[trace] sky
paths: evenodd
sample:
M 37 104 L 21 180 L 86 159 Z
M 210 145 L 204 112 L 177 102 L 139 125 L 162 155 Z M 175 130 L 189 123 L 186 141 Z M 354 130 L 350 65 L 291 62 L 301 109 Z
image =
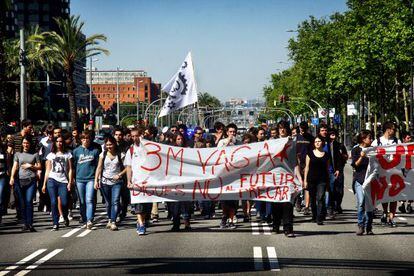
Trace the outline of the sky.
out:
M 327 17 L 335 12 L 344 12 L 347 8 L 345 0 L 275 0 L 271 1 L 259 0 L 254 1 L 236 0 L 170 0 L 104 0 L 71 0 L 71 14 L 80 16 L 85 23 L 84 32 L 87 36 L 99 33 L 106 35 L 109 40 L 102 45 L 111 52 L 109 56 L 101 55 L 93 66 L 100 70 L 116 69 L 117 66 L 125 70 L 141 69 L 146 71 L 153 81 L 164 85 L 176 72 L 190 50 L 192 54 L 195 74 L 199 92 L 207 92 L 223 101 L 233 98 L 254 99 L 263 99 L 263 87 L 269 84 L 271 74 L 288 68 L 291 63 L 288 58 L 288 39 L 295 37 L 295 33 L 287 30 L 296 30 L 299 23 L 307 19 L 312 15 L 318 18 Z

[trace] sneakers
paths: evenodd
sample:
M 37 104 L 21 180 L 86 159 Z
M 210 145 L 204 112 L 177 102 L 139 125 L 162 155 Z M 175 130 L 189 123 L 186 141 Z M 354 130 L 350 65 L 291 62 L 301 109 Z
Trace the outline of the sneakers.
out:
M 374 234 L 372 230 L 373 229 L 368 229 L 367 227 L 367 231 L 366 235 L 374 235 Z
M 309 207 L 305 207 L 303 211 L 303 215 L 306 216 L 310 215 L 310 212 Z
M 64 224 L 66 228 L 67 227 L 69 226 L 69 219 L 68 218 L 64 220 Z
M 363 226 L 358 226 L 358 228 L 356 232 L 356 235 L 359 236 L 363 235 L 363 234 L 365 231 Z
M 63 216 L 60 216 L 59 219 L 59 223 L 63 223 L 65 221 Z
M 227 224 L 226 221 L 221 221 L 220 225 L 220 229 L 226 229 L 227 228 Z
M 280 234 L 281 233 L 280 226 L 277 225 L 273 225 L 272 230 L 274 232 L 277 234 Z
M 35 228 L 31 225 L 28 225 L 28 230 L 31 232 L 37 232 Z
M 110 229 L 112 231 L 117 231 L 118 229 L 118 228 L 115 222 L 113 222 L 112 224 L 111 222 Z
M 405 204 L 402 204 L 402 205 L 398 207 L 398 210 L 402 213 L 406 213 L 406 211 Z
M 72 210 L 69 210 L 68 215 L 68 219 L 69 221 L 73 220 L 73 217 Z
M 53 231 L 58 231 L 59 229 L 59 225 L 53 225 L 52 229 L 50 230 Z
M 106 226 L 106 229 L 110 229 L 112 224 L 111 220 L 109 220 Z
M 152 220 L 152 224 L 153 223 L 159 222 L 158 218 L 153 218 Z
M 91 230 L 92 230 L 93 226 L 93 223 L 90 221 L 88 221 L 86 225 L 86 229 Z
M 285 231 L 285 236 L 289 238 L 294 238 L 295 236 L 296 235 L 292 232 L 294 231 Z
M 381 218 L 381 223 L 383 224 L 387 224 L 387 213 L 383 213 L 383 214 Z
M 230 229 L 236 229 L 236 225 L 232 222 L 230 222 L 227 227 Z
M 146 229 L 144 225 L 141 225 L 137 224 L 137 230 L 136 230 L 139 236 L 140 235 L 145 235 L 146 233 Z
M 395 221 L 394 220 L 390 220 L 388 224 L 390 225 L 388 226 L 395 228 L 393 227 L 397 227 L 397 225 Z
M 413 209 L 411 205 L 412 204 L 408 204 L 406 210 L 407 213 L 412 213 L 413 211 Z

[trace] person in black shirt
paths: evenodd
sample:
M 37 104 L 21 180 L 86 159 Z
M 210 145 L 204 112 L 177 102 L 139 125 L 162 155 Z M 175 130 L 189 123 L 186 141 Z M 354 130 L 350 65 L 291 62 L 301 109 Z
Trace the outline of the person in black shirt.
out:
M 324 216 L 323 211 L 325 207 L 325 193 L 328 187 L 329 190 L 329 168 L 330 160 L 329 156 L 323 149 L 325 145 L 324 139 L 319 134 L 314 141 L 314 149 L 308 152 L 306 159 L 306 163 L 304 175 L 304 189 L 307 189 L 309 192 L 311 204 L 312 214 L 312 221 L 314 221 L 319 225 L 323 225 Z
M 356 197 L 358 210 L 358 228 L 356 232 L 357 235 L 362 235 L 366 229 L 367 235 L 373 235 L 372 228 L 373 212 L 366 212 L 365 209 L 363 184 L 365 179 L 366 172 L 369 164 L 369 160 L 365 153 L 363 149 L 371 146 L 372 140 L 372 136 L 371 132 L 367 130 L 363 130 L 358 136 L 358 145 L 353 148 L 351 152 L 352 160 L 352 164 L 351 164 L 354 169 L 353 180 L 353 190 Z

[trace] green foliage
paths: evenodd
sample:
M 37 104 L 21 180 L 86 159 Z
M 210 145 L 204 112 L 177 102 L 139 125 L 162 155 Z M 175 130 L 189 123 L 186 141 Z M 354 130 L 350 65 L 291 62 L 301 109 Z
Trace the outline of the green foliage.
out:
M 40 34 L 31 37 L 31 42 L 32 40 L 38 50 L 37 59 L 45 69 L 49 69 L 55 66 L 63 70 L 66 76 L 66 82 L 70 108 L 71 119 L 72 125 L 77 125 L 78 121 L 77 107 L 76 107 L 74 83 L 73 78 L 76 62 L 80 62 L 86 58 L 100 54 L 100 53 L 109 54 L 109 51 L 99 46 L 101 41 L 106 41 L 106 37 L 102 34 L 96 34 L 86 37 L 83 33 L 84 22 L 80 21 L 80 17 L 72 15 L 69 19 L 55 18 L 57 24 L 59 29 L 59 33 L 53 31 Z
M 348 0 L 349 9 L 345 12 L 332 14 L 329 18 L 319 18 L 311 17 L 298 25 L 297 36 L 289 41 L 289 55 L 294 65 L 284 72 L 272 75 L 272 79 L 269 86 L 264 87 L 264 94 L 268 106 L 273 106 L 274 101 L 282 95 L 316 100 L 326 107 L 343 107 L 348 100 L 357 101 L 365 97 L 371 101 L 371 109 L 380 116 L 386 113 L 391 117 L 396 116 L 402 119 L 402 89 L 408 90 L 411 83 L 411 66 L 414 55 L 414 2 L 407 0 Z M 291 109 L 300 112 L 300 107 L 288 105 Z
M 198 95 L 198 105 L 201 107 L 217 108 L 222 106 L 222 105 L 219 99 L 213 96 L 206 92 L 200 92 Z

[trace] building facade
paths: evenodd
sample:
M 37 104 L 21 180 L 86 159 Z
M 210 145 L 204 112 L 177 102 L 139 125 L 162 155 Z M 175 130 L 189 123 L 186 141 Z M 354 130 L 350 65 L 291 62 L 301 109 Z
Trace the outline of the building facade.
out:
M 144 103 L 148 104 L 159 98 L 161 90 L 161 85 L 157 83 L 153 83 L 151 77 L 147 76 L 146 72 L 139 70 L 133 71 L 129 70 L 123 71 L 112 70 L 98 71 L 92 71 L 92 83 L 93 107 L 94 111 L 99 105 L 105 110 L 111 109 L 114 106 L 116 106 L 117 98 L 117 85 L 119 90 L 119 100 L 121 104 L 132 103 L 130 104 Z M 87 82 L 90 86 L 90 77 L 87 73 Z
M 10 0 L 11 4 L 10 10 L 7 12 L 6 29 L 7 37 L 12 38 L 18 38 L 20 28 L 28 29 L 31 27 L 39 26 L 42 31 L 57 31 L 57 26 L 55 20 L 52 18 L 69 18 L 70 14 L 70 0 Z
M 60 32 L 54 18 L 59 18 L 68 19 L 70 16 L 70 0 L 10 0 L 10 10 L 6 12 L 5 29 L 7 38 L 19 38 L 19 33 L 22 28 L 27 32 L 31 28 L 38 26 L 41 32 L 46 31 L 53 31 Z M 89 102 L 88 93 L 88 89 L 86 85 L 86 60 L 76 61 L 74 75 L 75 97 L 78 108 L 87 108 Z M 69 107 L 67 97 L 65 79 L 62 72 L 55 72 L 55 76 L 54 81 L 61 81 L 61 85 L 52 85 L 50 88 L 51 92 L 50 95 L 45 94 L 43 98 L 51 97 L 52 109 L 56 111 L 62 108 L 69 113 Z M 45 73 L 40 72 L 38 81 L 45 81 L 46 77 Z M 87 38 L 83 33 L 81 39 Z

